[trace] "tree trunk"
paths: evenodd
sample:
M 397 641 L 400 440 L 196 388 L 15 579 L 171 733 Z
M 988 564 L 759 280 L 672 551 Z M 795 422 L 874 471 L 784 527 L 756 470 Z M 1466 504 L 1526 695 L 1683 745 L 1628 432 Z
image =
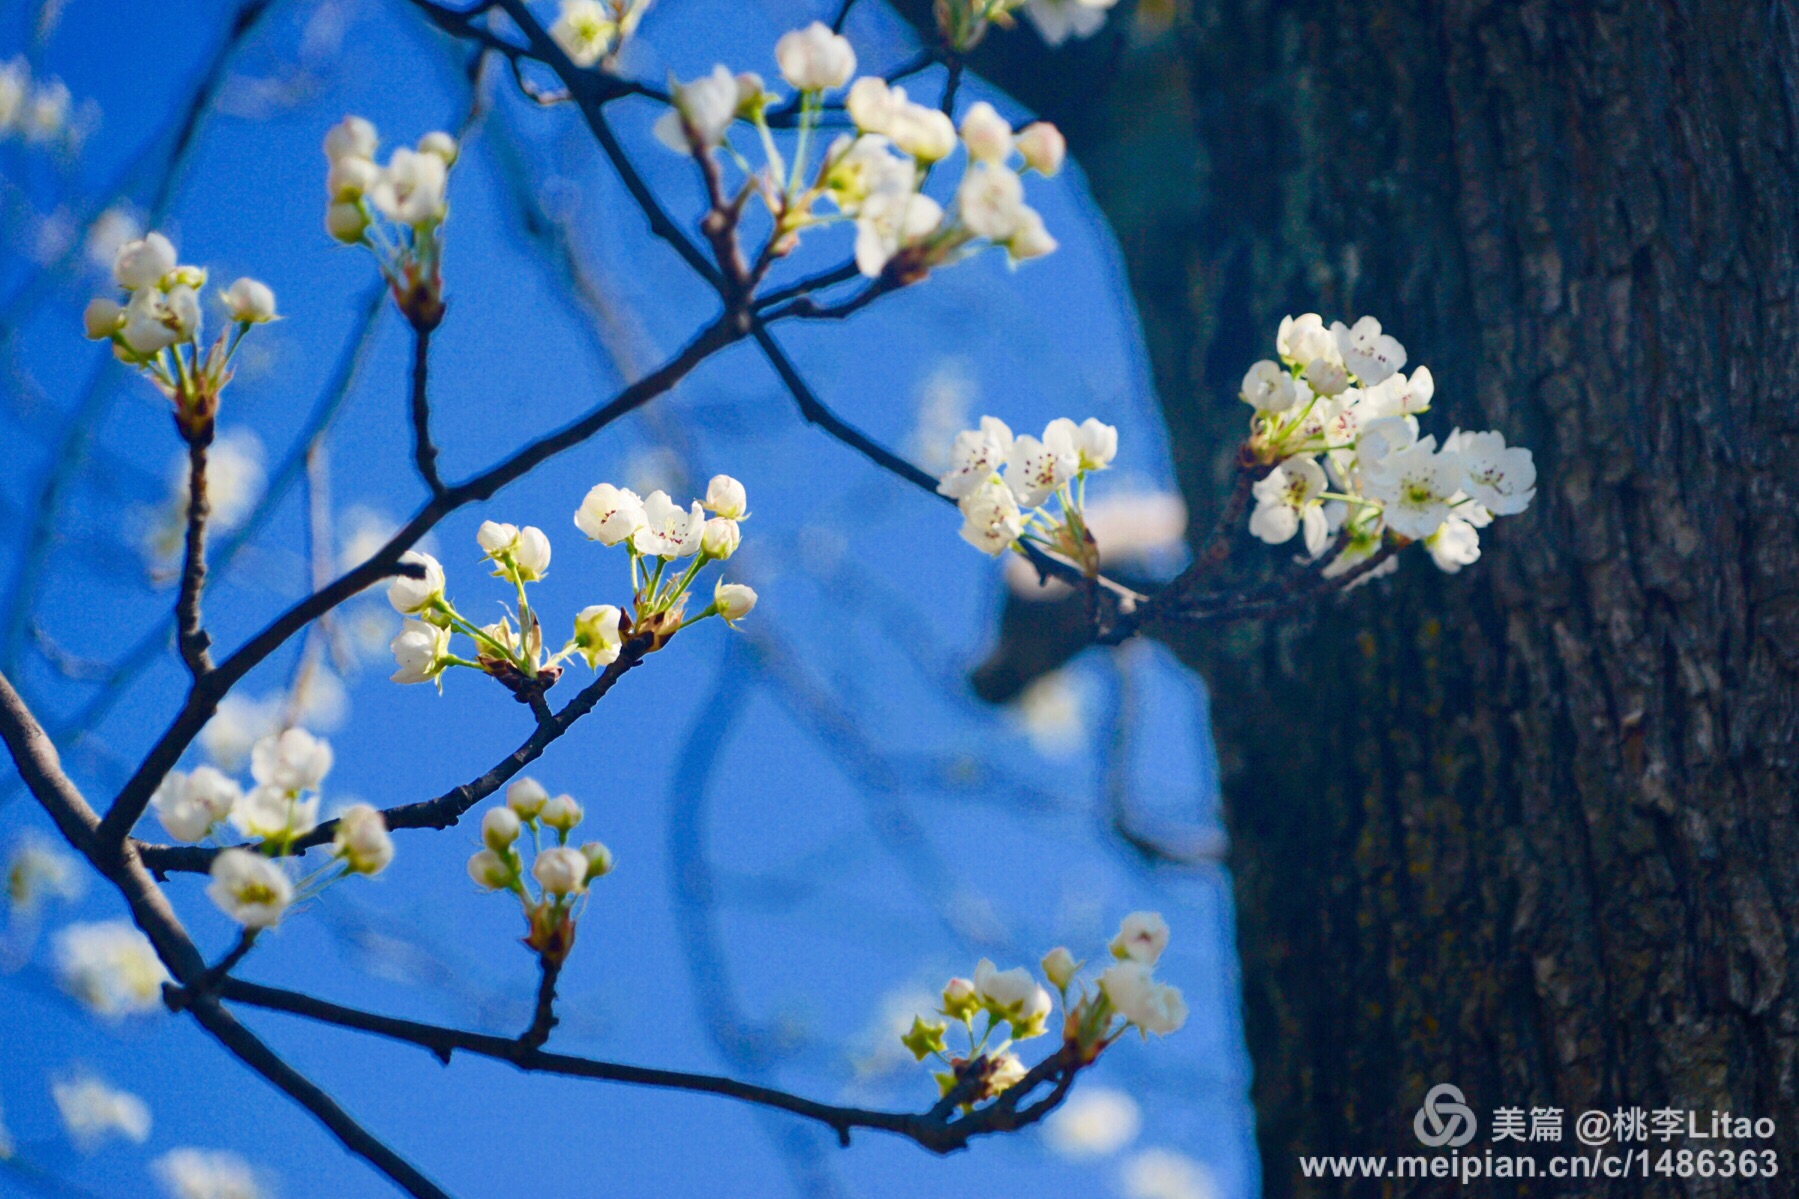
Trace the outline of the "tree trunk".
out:
M 1421 1152 L 1411 1120 L 1432 1084 L 1456 1083 L 1482 1121 L 1468 1154 L 1489 1148 L 1493 1108 L 1563 1108 L 1563 1153 L 1579 1152 L 1573 1118 L 1587 1109 L 1673 1108 L 1773 1118 L 1772 1142 L 1634 1141 L 1623 1148 L 1775 1148 L 1783 1170 L 1799 1171 L 1794 910 L 1799 891 L 1794 742 L 1799 721 L 1799 330 L 1794 320 L 1799 14 L 1791 0 L 1307 0 L 1196 0 L 1158 47 L 1126 53 L 1058 113 L 1058 81 L 1011 73 L 997 48 L 983 67 L 1065 121 L 1128 256 L 1190 505 L 1202 516 L 1216 506 L 1248 411 L 1230 397 L 1284 312 L 1375 313 L 1438 378 L 1430 429 L 1495 428 L 1536 451 L 1541 486 L 1531 512 L 1487 530 L 1480 562 L 1450 578 L 1413 550 L 1398 575 L 1281 627 L 1241 627 L 1177 640 L 1211 685 L 1238 893 L 1246 1011 L 1267 1194 L 1449 1194 L 1452 1184 L 1302 1181 L 1298 1154 Z M 1772 1179 L 1664 1178 L 1561 1184 L 1579 1194 L 1791 1195 L 1786 1175 Z M 1494 1183 L 1485 1194 L 1555 1194 L 1545 1183 Z M 1280 553 L 1240 540 L 1237 561 L 1262 566 Z

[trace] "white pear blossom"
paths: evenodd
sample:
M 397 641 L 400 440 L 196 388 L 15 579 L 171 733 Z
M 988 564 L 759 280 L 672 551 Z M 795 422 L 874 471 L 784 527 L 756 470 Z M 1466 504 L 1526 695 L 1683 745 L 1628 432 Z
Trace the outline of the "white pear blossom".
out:
M 1381 322 L 1371 316 L 1364 316 L 1352 326 L 1346 326 L 1341 322 L 1333 322 L 1331 329 L 1343 362 L 1365 388 L 1379 385 L 1406 364 L 1406 350 L 1395 338 L 1382 332 Z
M 1150 1148 L 1137 1153 L 1125 1162 L 1121 1172 L 1123 1199 L 1222 1199 L 1222 1192 L 1209 1171 L 1200 1163 L 1181 1153 L 1166 1148 Z
M 686 511 L 676 505 L 664 491 L 657 490 L 651 493 L 643 502 L 644 523 L 632 536 L 632 544 L 640 554 L 672 560 L 690 556 L 698 552 L 702 541 L 706 517 L 699 501 L 694 501 Z
M 468 874 L 477 885 L 488 890 L 499 890 L 511 886 L 514 878 L 513 869 L 506 859 L 491 849 L 483 849 L 471 856 L 467 864 Z
M 258 742 L 252 750 L 251 773 L 256 782 L 289 791 L 315 790 L 332 768 L 334 756 L 329 743 L 300 728 L 291 728 L 276 736 L 267 737 Z
M 1162 955 L 1169 941 L 1169 928 L 1160 913 L 1144 911 L 1129 913 L 1122 921 L 1118 932 L 1108 946 L 1115 959 L 1138 961 L 1153 967 Z
M 1112 1005 L 1125 1019 L 1145 1033 L 1170 1034 L 1183 1026 L 1188 1016 L 1188 1008 L 1179 989 L 1155 980 L 1148 964 L 1133 958 L 1112 963 L 1099 977 L 1099 986 Z
M 442 159 L 446 167 L 454 166 L 460 155 L 460 148 L 454 137 L 443 131 L 431 131 L 423 135 L 416 146 L 419 153 L 431 155 Z
M 414 579 L 403 575 L 394 576 L 388 587 L 387 596 L 392 608 L 404 615 L 414 615 L 437 606 L 443 599 L 446 582 L 442 564 L 432 555 L 417 551 L 407 551 L 398 559 L 401 564 L 421 566 L 424 571 L 423 577 Z
M 1015 147 L 1011 125 L 987 101 L 978 101 L 965 112 L 960 129 L 960 135 L 970 158 L 976 161 L 1003 167 Z
M 135 291 L 125 307 L 119 338 L 130 351 L 143 358 L 150 358 L 181 341 L 178 317 L 171 308 L 165 295 L 152 287 Z
M 1016 541 L 1023 531 L 1023 517 L 1013 490 L 995 473 L 958 500 L 958 507 L 965 520 L 959 534 L 965 541 L 991 556 L 997 556 Z
M 91 340 L 108 340 L 121 330 L 125 317 L 125 307 L 109 297 L 96 297 L 88 303 L 83 314 L 84 335 Z
M 1427 436 L 1407 448 L 1388 454 L 1384 459 L 1378 472 L 1371 472 L 1364 484 L 1368 495 L 1383 502 L 1383 513 L 1386 525 L 1399 535 L 1419 541 L 1435 531 L 1450 514 L 1449 503 L 1464 485 L 1461 463 L 1458 454 L 1438 452 L 1434 436 Z
M 509 559 L 522 581 L 539 581 L 546 575 L 552 554 L 550 542 L 542 530 L 534 526 L 518 527 L 489 520 L 482 523 L 477 534 L 477 540 L 489 559 L 499 561 Z
M 347 157 L 354 157 L 368 160 L 374 157 L 378 143 L 377 131 L 374 125 L 363 117 L 348 115 L 329 129 L 324 137 L 323 148 L 326 158 L 333 163 Z
M 1496 432 L 1464 432 L 1457 429 L 1445 443 L 1445 450 L 1456 455 L 1464 472 L 1466 491 L 1494 516 L 1518 515 L 1526 510 L 1533 499 L 1537 474 L 1531 450 L 1521 447 L 1507 447 L 1503 434 Z
M 984 1005 L 997 1014 L 1008 1017 L 1028 1010 L 1048 1010 L 1050 998 L 1025 967 L 1016 967 L 1005 971 L 998 970 L 990 959 L 983 958 L 977 964 L 973 977 L 974 987 Z
M 716 65 L 711 73 L 687 83 L 677 83 L 673 90 L 673 108 L 656 122 L 655 131 L 658 138 L 671 148 L 681 152 L 690 152 L 695 148 L 690 138 L 698 138 L 698 148 L 709 149 L 721 144 L 744 99 L 743 82 L 723 65 Z
M 1424 540 L 1425 547 L 1436 566 L 1446 573 L 1456 573 L 1479 559 L 1480 554 L 1479 537 L 1476 527 L 1467 521 L 1452 516 Z
M 481 824 L 481 836 L 486 848 L 497 853 L 504 853 L 517 839 L 522 828 L 520 816 L 508 806 L 500 806 L 488 810 L 484 815 Z
M 245 835 L 267 841 L 283 841 L 311 832 L 318 824 L 319 797 L 298 798 L 289 790 L 270 785 L 252 788 L 234 807 L 230 817 L 230 823 Z
M 95 1013 L 109 1017 L 159 1010 L 163 984 L 171 979 L 146 936 L 128 922 L 116 921 L 72 924 L 58 932 L 53 943 L 57 977 L 65 990 Z
M 1015 439 L 1007 461 L 1005 479 L 1023 508 L 1034 508 L 1042 504 L 1077 473 L 1081 465 L 1072 421 L 1065 424 L 1053 423 L 1046 428 L 1043 441 L 1026 434 Z
M 1070 418 L 1057 418 L 1047 425 L 1044 439 L 1046 444 L 1053 441 L 1060 446 L 1065 438 L 1067 444 L 1072 446 L 1078 461 L 1078 469 L 1083 472 L 1107 469 L 1117 452 L 1118 439 L 1117 428 L 1090 417 L 1077 426 Z
M 574 515 L 574 523 L 579 530 L 591 539 L 611 547 L 629 538 L 645 525 L 644 503 L 635 492 L 606 483 L 599 483 L 588 492 Z
M 893 115 L 886 133 L 898 149 L 922 163 L 929 164 L 947 157 L 954 151 L 958 140 L 955 128 L 949 117 L 937 109 L 907 101 Z
M 222 295 L 232 320 L 241 323 L 264 323 L 277 319 L 274 293 L 266 284 L 249 277 L 239 277 Z
M 1012 264 L 1044 256 L 1058 248 L 1059 243 L 1049 234 L 1039 213 L 1027 205 L 1021 208 L 1018 225 L 1004 244 Z
M 509 785 L 506 794 L 506 806 L 523 820 L 531 820 L 536 818 L 550 797 L 542 784 L 531 778 L 525 777 L 516 780 Z
M 558 17 L 550 27 L 548 34 L 577 67 L 591 67 L 609 52 L 618 29 L 609 8 L 598 0 L 561 0 Z
M 1063 1157 L 1078 1160 L 1114 1155 L 1137 1138 L 1142 1124 L 1140 1108 L 1127 1092 L 1090 1085 L 1077 1088 L 1045 1122 L 1044 1131 L 1051 1148 Z
M 199 843 L 220 823 L 228 818 L 242 795 L 242 789 L 238 783 L 216 768 L 202 765 L 189 774 L 172 770 L 158 786 L 151 801 L 160 822 L 171 838 L 182 843 Z
M 7 860 L 5 882 L 7 899 L 16 912 L 33 912 L 51 898 L 67 901 L 78 899 L 85 890 L 85 878 L 78 860 L 55 844 L 29 832 L 12 850 Z
M 1060 171 L 1066 156 L 1066 140 L 1055 125 L 1046 121 L 1037 121 L 1026 126 L 1015 135 L 1014 144 L 1027 166 L 1046 177 L 1052 177 Z
M 402 629 L 390 642 L 389 647 L 395 659 L 396 669 L 389 680 L 404 685 L 422 683 L 439 679 L 448 664 L 450 630 L 416 619 L 403 621 Z
M 149 232 L 143 238 L 126 242 L 119 249 L 113 265 L 114 279 L 120 287 L 130 291 L 156 288 L 177 268 L 177 255 L 174 247 L 168 238 L 159 232 Z
M 393 860 L 394 848 L 384 815 L 369 804 L 351 804 L 338 814 L 338 822 L 333 839 L 333 852 L 353 873 L 372 875 L 380 873 Z
M 735 553 L 741 542 L 741 531 L 737 521 L 723 517 L 713 517 L 706 522 L 702 537 L 702 551 L 714 560 L 728 560 Z
M 748 584 L 728 583 L 721 578 L 715 586 L 713 604 L 716 608 L 719 616 L 731 625 L 747 616 L 759 600 L 757 594 Z
M 906 101 L 904 89 L 891 87 L 885 80 L 877 76 L 870 75 L 859 78 L 851 85 L 845 101 L 845 107 L 857 129 L 866 134 L 886 134 L 893 121 L 894 115 Z
M 988 1054 L 991 1064 L 987 1079 L 987 1095 L 998 1095 L 1016 1085 L 1026 1077 L 1028 1070 L 1017 1054 L 1008 1049 L 1002 1049 Z
M 1342 365 L 1343 361 L 1338 342 L 1319 314 L 1307 313 L 1297 317 L 1287 316 L 1282 319 L 1276 339 L 1276 350 L 1280 358 L 1288 364 L 1302 368 L 1321 360 L 1328 364 Z
M 1023 205 L 1023 187 L 1018 175 L 1007 167 L 976 161 L 964 174 L 957 192 L 957 213 L 964 226 L 976 235 L 1001 244 L 1009 239 L 1017 229 Z
M 878 278 L 890 260 L 903 249 L 914 245 L 935 231 L 943 220 L 943 208 L 932 198 L 916 192 L 907 169 L 903 188 L 897 175 L 889 175 L 857 205 L 854 255 L 860 274 L 870 278 Z
M 279 729 L 284 702 L 278 694 L 256 699 L 234 692 L 225 696 L 200 734 L 200 743 L 208 758 L 223 770 L 238 771 L 257 741 Z
M 581 822 L 584 814 L 581 805 L 569 795 L 563 794 L 552 798 L 545 803 L 539 815 L 540 822 L 547 826 L 565 834 Z
M 1434 377 L 1427 366 L 1420 366 L 1409 375 L 1397 371 L 1377 386 L 1363 388 L 1363 402 L 1374 416 L 1416 415 L 1427 410 L 1434 395 Z
M 790 85 L 802 91 L 825 91 L 843 87 L 854 73 L 857 59 L 850 42 L 821 22 L 815 21 L 809 25 L 784 35 L 776 42 L 775 55 L 783 76 Z
M 167 1152 L 152 1163 L 152 1169 L 170 1199 L 264 1199 L 268 1193 L 258 1180 L 256 1173 L 244 1159 L 228 1151 L 209 1151 L 184 1147 Z
M 332 202 L 354 204 L 377 185 L 380 179 L 380 168 L 369 159 L 355 156 L 346 156 L 332 162 L 326 174 L 326 189 L 328 197 Z
M 579 848 L 555 846 L 540 851 L 533 862 L 532 875 L 547 893 L 563 897 L 585 891 L 589 862 Z
M 72 1143 L 84 1153 L 90 1153 L 115 1136 L 136 1144 L 143 1144 L 150 1134 L 152 1119 L 148 1105 L 137 1095 L 118 1089 L 90 1073 L 53 1080 L 50 1090 L 62 1124 Z
M 1045 954 L 1040 963 L 1041 968 L 1049 981 L 1059 989 L 1066 990 L 1080 967 L 1067 947 L 1059 946 Z
M 222 851 L 213 860 L 207 894 L 226 915 L 249 929 L 263 929 L 276 925 L 293 898 L 292 882 L 280 865 L 263 855 L 247 849 L 232 847 Z
M 448 169 L 442 157 L 401 147 L 394 151 L 368 196 L 375 208 L 395 223 L 415 227 L 433 225 L 443 220 L 447 212 L 445 197 Z
M 1072 37 L 1078 40 L 1089 38 L 1105 25 L 1107 11 L 1115 5 L 1116 0 L 1028 0 L 1024 10 L 1045 42 L 1052 47 L 1060 45 Z
M 1261 360 L 1252 365 L 1243 378 L 1239 397 L 1259 413 L 1280 413 L 1292 408 L 1299 399 L 1292 377 L 1272 360 Z
M 735 521 L 746 520 L 750 515 L 747 508 L 747 492 L 742 483 L 733 477 L 721 474 L 710 479 L 702 506 L 720 517 Z
M 591 841 L 582 844 L 579 849 L 588 864 L 585 880 L 589 882 L 610 873 L 614 867 L 614 856 L 606 845 L 597 841 Z
M 1323 550 L 1329 531 L 1327 518 L 1317 497 L 1326 487 L 1325 473 L 1315 460 L 1304 456 L 1288 459 L 1251 488 L 1257 504 L 1250 518 L 1250 533 L 1268 544 L 1283 544 L 1303 528 L 1307 552 L 1315 556 Z
M 1304 369 L 1302 376 L 1307 387 L 1318 396 L 1336 397 L 1348 390 L 1350 384 L 1346 367 L 1341 362 L 1329 362 L 1321 358 L 1312 360 Z
M 960 432 L 955 437 L 950 450 L 950 469 L 940 478 L 937 488 L 939 494 L 958 499 L 965 497 L 988 484 L 990 477 L 1003 468 L 1013 450 L 1014 436 L 1005 422 L 994 416 L 983 416 L 978 429 Z
M 574 640 L 577 648 L 592 669 L 615 662 L 622 652 L 622 640 L 619 629 L 622 612 L 615 605 L 590 605 L 576 615 Z

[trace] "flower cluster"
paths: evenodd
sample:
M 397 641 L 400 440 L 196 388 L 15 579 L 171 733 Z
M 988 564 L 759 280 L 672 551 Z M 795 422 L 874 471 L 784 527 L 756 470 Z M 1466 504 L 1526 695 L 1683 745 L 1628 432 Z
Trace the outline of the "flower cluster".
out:
M 230 361 L 250 327 L 277 319 L 274 295 L 265 284 L 244 276 L 218 294 L 230 324 L 209 347 L 202 348 L 202 292 L 208 279 L 205 269 L 179 263 L 174 245 L 162 233 L 152 232 L 120 245 L 113 263 L 113 280 L 127 295 L 123 303 L 113 297 L 95 297 L 84 311 L 85 334 L 92 340 L 110 342 L 118 359 L 143 371 L 174 404 L 177 424 L 188 442 L 211 440 L 219 394 L 231 378 Z
M 1091 576 L 1099 569 L 1099 548 L 1084 517 L 1085 484 L 1088 473 L 1108 469 L 1117 451 L 1117 430 L 1091 417 L 1079 425 L 1066 417 L 1050 421 L 1041 438 L 1026 434 L 1014 436 L 1008 425 L 997 417 L 983 416 L 978 428 L 957 433 L 949 452 L 949 468 L 940 478 L 937 491 L 956 500 L 965 521 L 960 535 L 970 544 L 992 556 L 1028 542 L 1070 560 Z M 1044 506 L 1054 500 L 1054 514 Z
M 1430 408 L 1435 381 L 1425 365 L 1405 375 L 1406 349 L 1367 315 L 1350 327 L 1310 313 L 1283 319 L 1275 342 L 1279 360 L 1254 363 L 1243 379 L 1240 398 L 1254 410 L 1248 451 L 1256 462 L 1272 469 L 1254 485 L 1250 532 L 1268 544 L 1283 544 L 1299 534 L 1313 559 L 1339 545 L 1324 573 L 1334 578 L 1373 558 L 1383 546 L 1422 541 L 1439 568 L 1452 573 L 1479 558 L 1478 532 L 1496 517 L 1523 513 L 1534 496 L 1536 473 L 1530 449 L 1507 446 L 1502 433 L 1454 431 L 1439 445 L 1434 435 L 1420 436 L 1418 416 Z M 1397 566 L 1391 559 L 1376 574 Z
M 917 103 L 876 75 L 853 79 L 857 58 L 848 40 L 817 23 L 782 36 L 775 49 L 783 79 L 799 93 L 799 130 L 791 164 L 776 146 L 766 116 L 773 100 L 759 75 L 733 73 L 720 65 L 708 76 L 673 86 L 673 108 L 657 125 L 659 137 L 676 150 L 704 156 L 722 148 L 747 178 L 735 206 L 755 194 L 767 206 L 774 224 L 768 254 L 789 254 L 804 229 L 849 220 L 856 227 L 855 260 L 862 275 L 911 282 L 986 246 L 1003 246 L 1012 262 L 1043 256 L 1057 247 L 1038 213 L 1023 202 L 1022 174 L 1033 171 L 1048 177 L 1060 169 L 1066 149 L 1055 127 L 1040 121 L 1016 132 L 985 102 L 972 105 L 959 131 L 944 112 Z M 813 164 L 810 151 L 823 109 L 823 96 L 848 85 L 844 104 L 858 132 L 837 137 Z M 966 149 L 966 165 L 950 211 L 921 190 L 932 167 L 953 155 L 959 143 Z M 731 126 L 741 118 L 757 128 L 764 162 L 756 168 L 730 140 Z M 822 200 L 834 211 L 817 210 Z
M 900 1040 L 919 1062 L 930 1056 L 948 1068 L 934 1074 L 943 1095 L 957 1094 L 966 1107 L 996 1096 L 1022 1080 L 1028 1072 L 1011 1045 L 1046 1033 L 1058 1001 L 1023 966 L 1001 971 L 982 958 L 970 978 L 952 978 L 943 989 L 938 1021 L 918 1015 Z M 1178 988 L 1154 980 L 1153 967 L 1168 943 L 1168 928 L 1159 913 L 1138 912 L 1126 917 L 1109 948 L 1116 961 L 1100 973 L 1092 993 L 1083 982 L 1077 994 L 1070 994 L 1082 966 L 1064 946 L 1053 949 L 1041 959 L 1040 969 L 1060 1000 L 1064 1044 L 1075 1049 L 1082 1064 L 1089 1063 L 1129 1028 L 1165 1036 L 1184 1025 L 1188 1011 Z M 946 1038 L 951 1022 L 962 1025 L 968 1049 L 952 1054 Z
M 518 897 L 529 926 L 526 944 L 546 959 L 559 963 L 573 945 L 576 921 L 591 882 L 611 872 L 614 863 L 610 850 L 598 840 L 571 845 L 571 834 L 585 815 L 579 803 L 566 794 L 551 798 L 543 786 L 531 778 L 519 778 L 508 787 L 504 804 L 487 810 L 481 823 L 484 848 L 468 859 L 468 874 L 479 886 L 490 891 L 506 891 Z M 528 867 L 521 850 L 521 833 L 529 830 L 531 857 Z M 553 835 L 554 844 L 544 845 L 545 834 Z
M 685 614 L 692 582 L 705 564 L 730 558 L 741 542 L 739 522 L 748 516 L 743 486 L 729 475 L 712 479 L 706 499 L 683 509 L 660 490 L 643 499 L 630 490 L 603 483 L 591 489 L 573 516 L 578 530 L 607 546 L 624 544 L 630 557 L 631 611 L 612 604 L 589 605 L 575 616 L 572 634 L 559 650 L 546 658 L 541 620 L 531 606 L 527 586 L 546 576 L 553 550 L 541 528 L 486 521 L 476 535 L 493 574 L 514 584 L 518 609 L 485 626 L 474 625 L 446 596 L 446 579 L 441 563 L 431 555 L 410 551 L 401 560 L 421 570 L 422 578 L 397 577 L 388 588 L 389 603 L 408 620 L 390 645 L 398 667 L 392 681 L 404 684 L 437 681 L 450 666 L 471 667 L 495 677 L 524 701 L 558 681 L 565 660 L 579 655 L 592 670 L 617 661 L 629 636 L 647 636 L 654 651 L 679 629 L 716 614 L 731 624 L 749 612 L 756 602 L 755 592 L 745 585 L 718 581 L 712 603 L 690 619 Z M 473 660 L 452 651 L 452 636 L 459 634 L 473 640 Z M 686 557 L 693 559 L 684 570 L 668 568 Z
M 17 56 L 0 66 L 0 140 L 16 136 L 29 145 L 77 149 L 98 119 L 98 108 L 91 99 L 77 109 L 72 104 L 71 93 L 63 81 L 55 76 L 34 80 L 25 57 Z
M 460 154 L 456 140 L 445 132 L 431 132 L 422 137 L 415 148 L 396 147 L 383 167 L 374 162 L 378 141 L 376 128 L 363 117 L 347 116 L 327 132 L 322 146 L 328 162 L 326 227 L 331 236 L 345 245 L 365 245 L 374 255 L 399 307 L 417 330 L 433 330 L 443 317 L 441 264 L 443 223 L 449 213 L 446 195 L 448 173 Z
M 612 60 L 634 32 L 652 0 L 561 0 L 558 17 L 548 31 L 551 38 L 576 66 L 586 68 Z

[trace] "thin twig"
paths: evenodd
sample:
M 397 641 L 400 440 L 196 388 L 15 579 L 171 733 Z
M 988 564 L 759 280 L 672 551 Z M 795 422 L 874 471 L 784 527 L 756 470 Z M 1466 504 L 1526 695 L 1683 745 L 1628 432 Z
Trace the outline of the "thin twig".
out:
M 205 541 L 206 523 L 210 512 L 207 478 L 207 447 L 204 439 L 197 438 L 189 443 L 189 464 L 185 529 L 185 554 L 177 604 L 177 644 L 181 656 L 196 681 L 212 670 L 209 651 L 210 639 L 202 625 L 201 602 L 206 576 Z
M 558 1022 L 554 1012 L 557 982 L 562 966 L 562 958 L 547 954 L 539 954 L 540 978 L 532 1021 L 518 1039 L 520 1045 L 529 1050 L 539 1050 L 547 1041 L 552 1030 Z

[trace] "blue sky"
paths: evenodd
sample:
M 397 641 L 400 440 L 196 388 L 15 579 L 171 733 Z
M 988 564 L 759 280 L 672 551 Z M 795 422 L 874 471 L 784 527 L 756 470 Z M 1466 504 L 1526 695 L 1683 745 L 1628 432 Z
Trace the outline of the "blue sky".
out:
M 745 481 L 754 513 L 733 570 L 763 593 L 749 635 L 708 622 L 653 658 L 531 771 L 581 801 L 620 865 L 595 893 L 564 982 L 559 1048 L 617 1060 L 756 1076 L 813 1097 L 922 1109 L 934 1092 L 923 1068 L 868 1076 L 884 1006 L 991 958 L 1025 964 L 1059 941 L 1090 955 L 1129 909 L 1159 907 L 1176 931 L 1162 974 L 1188 991 L 1194 1019 L 1166 1044 L 1120 1043 L 1088 1081 L 1132 1092 L 1145 1109 L 1139 1147 L 1168 1146 L 1205 1163 L 1227 1197 L 1255 1191 L 1228 882 L 1219 868 L 1148 871 L 1105 829 L 1099 805 L 1111 717 L 1125 693 L 1132 802 L 1158 817 L 1211 828 L 1218 819 L 1203 694 L 1152 646 L 1081 658 L 1070 674 L 1081 724 L 1050 753 L 967 694 L 962 678 L 990 641 L 1002 587 L 999 569 L 956 539 L 954 514 L 807 426 L 752 348 L 710 361 L 671 395 L 437 530 L 436 547 L 465 612 L 505 598 L 478 567 L 473 529 L 484 517 L 544 527 L 557 553 L 537 604 L 553 623 L 623 592 L 623 557 L 580 539 L 569 517 L 593 482 L 657 479 L 695 491 L 721 470 Z M 517 1183 L 565 1193 L 914 1196 L 943 1190 L 1051 1196 L 1114 1192 L 1120 1159 L 1068 1164 L 1033 1131 L 938 1161 L 905 1142 L 866 1134 L 846 1153 L 800 1123 L 715 1099 L 531 1077 L 248 1012 L 257 1031 L 453 1193 L 485 1196 Z M 496 78 L 489 112 L 452 177 L 446 268 L 450 313 L 433 346 L 434 409 L 446 476 L 458 479 L 588 407 L 675 349 L 712 314 L 708 296 L 648 230 L 572 115 L 524 105 Z M 397 2 L 278 3 L 245 47 L 179 178 L 163 228 L 220 283 L 247 272 L 273 285 L 287 320 L 260 332 L 225 400 L 221 429 L 252 432 L 271 471 L 289 455 L 358 329 L 374 263 L 323 234 L 321 132 L 348 111 L 369 116 L 392 145 L 456 123 L 469 101 L 445 44 Z M 1120 466 L 1092 492 L 1169 487 L 1167 451 L 1118 259 L 1076 170 L 1030 188 L 1062 250 L 1015 272 L 987 254 L 838 323 L 780 334 L 820 396 L 885 444 L 919 456 L 921 412 L 997 413 L 1019 428 L 1095 414 L 1121 429 Z M 386 1183 L 190 1025 L 167 1014 L 100 1025 L 55 990 L 43 943 L 63 922 L 121 916 L 123 907 L 93 887 L 85 901 L 51 910 L 31 964 L 0 978 L 0 1107 L 25 1156 L 99 1195 L 145 1194 L 145 1161 L 178 1144 L 233 1149 L 265 1168 L 286 1197 L 388 1195 Z M 79 337 L 79 306 L 106 281 L 94 271 L 0 310 L 17 325 L 9 364 L 6 579 L 47 639 L 85 658 L 114 660 L 167 617 L 171 596 L 150 582 L 137 543 L 179 446 L 159 397 Z M 535 977 L 514 906 L 470 887 L 462 866 L 476 839 L 468 826 L 438 834 L 400 833 L 398 860 L 380 880 L 336 886 L 257 948 L 243 975 L 379 1010 L 500 1031 L 523 1026 Z M 33 277 L 27 209 L 84 211 L 169 124 L 219 34 L 221 5 L 69 3 L 34 62 L 101 106 L 104 120 L 67 176 L 15 143 L 0 148 L 10 194 L 2 297 Z M 472 672 L 449 677 L 444 692 L 390 685 L 379 653 L 344 675 L 349 699 L 324 804 L 409 802 L 479 775 L 527 735 L 525 710 Z M 385 306 L 326 441 L 330 507 L 342 532 L 358 508 L 398 519 L 420 502 L 403 420 L 408 333 Z M 96 694 L 16 641 L 5 655 L 91 797 L 101 802 L 175 708 L 183 676 L 171 652 L 107 695 L 107 715 L 78 736 L 68 723 Z M 800 2 L 729 5 L 660 0 L 626 64 L 639 77 L 693 76 L 718 61 L 774 76 L 773 38 L 826 11 Z M 216 642 L 236 645 L 304 587 L 304 495 L 294 488 L 214 584 L 205 609 Z M 144 1096 L 156 1115 L 150 1142 L 77 1156 L 58 1131 L 45 1080 L 78 1063 Z M 630 151 L 675 212 L 691 221 L 698 198 L 690 166 L 648 137 L 652 106 L 616 109 Z M 42 572 L 25 572 L 25 529 L 77 411 L 93 447 L 61 490 Z M 521 203 L 569 229 L 599 312 L 569 303 L 567 278 L 521 230 Z M 892 15 L 865 0 L 848 27 L 866 66 L 903 60 L 910 46 Z M 226 924 L 189 878 L 168 888 L 184 922 L 210 953 L 230 944 Z M 45 821 L 5 775 L 0 847 Z M 0 51 L 28 50 L 36 6 L 14 2 L 0 26 Z M 815 236 L 791 270 L 833 265 L 848 253 L 847 231 Z M 247 695 L 278 693 L 295 663 L 288 652 L 247 680 Z M 345 608 L 345 629 L 386 611 L 367 596 Z M 710 777 L 692 767 L 694 746 L 722 739 Z M 0 1195 L 40 1193 L 0 1170 Z

